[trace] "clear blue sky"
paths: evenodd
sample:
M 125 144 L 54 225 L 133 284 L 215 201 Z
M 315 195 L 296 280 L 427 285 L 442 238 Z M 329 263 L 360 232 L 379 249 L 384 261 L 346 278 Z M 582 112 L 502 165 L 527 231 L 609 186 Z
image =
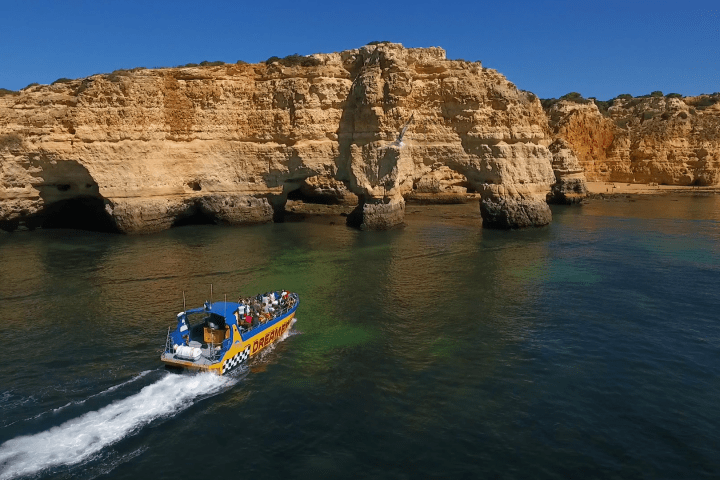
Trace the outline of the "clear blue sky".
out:
M 485 67 L 496 69 L 522 89 L 530 90 L 542 98 L 556 97 L 572 91 L 606 100 L 624 92 L 639 96 L 655 90 L 693 95 L 720 91 L 720 1 L 619 1 L 611 0 L 543 2 L 522 0 L 486 2 L 428 1 L 297 1 L 144 0 L 55 0 L 2 0 L 0 38 L 0 88 L 19 89 L 33 82 L 49 83 L 61 77 L 77 78 L 122 68 L 172 66 L 205 60 L 261 62 L 271 56 L 338 51 L 358 47 L 374 40 L 389 40 L 410 47 L 442 46 L 451 59 L 481 60 Z

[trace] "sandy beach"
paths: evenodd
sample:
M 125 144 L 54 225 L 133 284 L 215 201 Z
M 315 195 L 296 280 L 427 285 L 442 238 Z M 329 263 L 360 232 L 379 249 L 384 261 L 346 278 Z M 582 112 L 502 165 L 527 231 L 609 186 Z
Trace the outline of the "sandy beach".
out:
M 589 194 L 618 195 L 625 195 L 638 194 L 643 195 L 674 194 L 678 193 L 685 194 L 715 194 L 720 193 L 720 187 L 716 186 L 686 186 L 668 185 L 646 184 L 632 184 L 617 182 L 586 182 Z

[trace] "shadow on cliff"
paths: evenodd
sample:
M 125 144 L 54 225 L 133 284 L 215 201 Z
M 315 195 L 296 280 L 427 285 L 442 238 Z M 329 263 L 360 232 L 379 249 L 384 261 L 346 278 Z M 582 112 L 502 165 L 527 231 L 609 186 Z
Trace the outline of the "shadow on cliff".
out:
M 31 230 L 38 228 L 49 229 L 76 229 L 96 232 L 119 233 L 116 223 L 105 207 L 105 200 L 99 192 L 99 188 L 89 172 L 82 164 L 73 160 L 53 161 L 43 157 L 31 158 L 31 164 L 36 168 L 38 173 L 33 174 L 41 181 L 35 185 L 44 206 L 40 211 L 33 215 L 20 221 Z

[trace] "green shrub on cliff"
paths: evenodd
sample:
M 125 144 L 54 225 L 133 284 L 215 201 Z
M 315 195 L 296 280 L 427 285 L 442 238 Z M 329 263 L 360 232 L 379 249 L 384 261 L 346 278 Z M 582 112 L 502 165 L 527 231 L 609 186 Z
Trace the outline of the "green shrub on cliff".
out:
M 713 95 L 701 96 L 693 105 L 699 110 L 703 110 L 707 108 L 720 102 L 720 96 Z
M 664 95 L 662 91 L 653 91 L 650 95 L 650 97 L 663 97 Z
M 669 93 L 664 96 L 667 98 L 682 98 L 682 95 L 678 93 Z
M 641 101 L 636 99 L 630 94 L 621 94 L 610 100 L 611 105 L 615 105 L 617 100 L 625 100 L 625 103 L 623 105 L 624 108 L 629 108 L 639 103 Z M 618 101 L 618 106 L 620 103 Z
M 13 95 L 19 93 L 12 90 L 7 89 L 3 88 L 0 88 L 0 97 L 7 95 Z
M 204 60 L 199 63 L 186 63 L 188 64 L 179 65 L 174 68 L 190 68 L 202 66 L 221 66 L 226 64 L 225 62 L 221 61 L 210 61 Z
M 73 81 L 72 79 L 62 77 L 52 82 L 52 85 L 65 83 L 69 83 Z
M 591 102 L 591 100 L 585 99 L 580 93 L 576 92 L 571 92 L 562 96 L 558 99 L 553 98 L 547 99 L 541 99 L 541 104 L 546 110 L 551 108 L 560 101 L 563 100 L 581 104 L 586 104 Z
M 548 98 L 544 99 L 540 99 L 542 107 L 547 110 L 548 109 L 552 107 L 558 100 L 555 98 Z
M 274 63 L 279 63 L 284 66 L 288 67 L 299 66 L 308 67 L 320 65 L 321 61 L 319 59 L 312 57 L 308 57 L 294 53 L 296 54 L 289 55 L 283 58 L 280 58 L 276 56 L 271 57 L 264 62 L 268 65 Z
M 130 70 L 122 69 L 118 69 L 107 75 L 107 79 L 112 82 L 117 82 L 123 77 L 129 76 L 131 75 L 131 71 Z
M 570 92 L 560 97 L 560 100 L 565 100 L 577 103 L 587 103 L 587 101 L 580 93 L 576 92 Z
M 389 41 L 371 41 L 373 42 L 369 42 L 365 45 L 373 46 L 374 45 L 386 44 L 393 43 Z

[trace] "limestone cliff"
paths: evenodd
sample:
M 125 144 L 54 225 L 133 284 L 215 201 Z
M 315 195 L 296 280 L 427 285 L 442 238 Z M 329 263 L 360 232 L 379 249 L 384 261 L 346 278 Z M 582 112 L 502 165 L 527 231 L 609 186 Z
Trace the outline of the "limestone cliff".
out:
M 720 94 L 695 97 L 673 98 L 659 96 L 615 99 L 604 116 L 594 103 L 558 102 L 547 111 L 554 137 L 565 140 L 577 156 L 588 180 L 636 183 L 654 183 L 672 185 L 717 185 L 720 181 Z
M 569 204 L 578 203 L 587 196 L 588 193 L 584 171 L 577 158 L 574 152 L 566 141 L 561 138 L 551 144 L 549 148 L 553 156 L 552 166 L 556 177 L 556 181 L 551 190 L 548 196 L 548 203 Z
M 22 222 L 30 227 L 64 225 L 66 215 L 78 223 L 103 221 L 107 229 L 130 233 L 159 231 L 199 216 L 218 223 L 243 224 L 272 221 L 274 214 L 282 211 L 291 191 L 326 202 L 357 203 L 348 221 L 368 229 L 386 229 L 403 222 L 405 197 L 431 191 L 432 177 L 452 188 L 447 193 L 479 192 L 485 226 L 513 227 L 545 224 L 551 220 L 545 198 L 555 180 L 551 162 L 547 120 L 536 96 L 518 90 L 500 74 L 477 63 L 448 60 L 440 47 L 408 49 L 399 44 L 383 44 L 330 54 L 316 54 L 296 61 L 163 69 L 137 69 L 31 88 L 0 99 L 0 228 L 12 229 Z M 403 139 L 398 134 L 412 115 L 413 119 Z

